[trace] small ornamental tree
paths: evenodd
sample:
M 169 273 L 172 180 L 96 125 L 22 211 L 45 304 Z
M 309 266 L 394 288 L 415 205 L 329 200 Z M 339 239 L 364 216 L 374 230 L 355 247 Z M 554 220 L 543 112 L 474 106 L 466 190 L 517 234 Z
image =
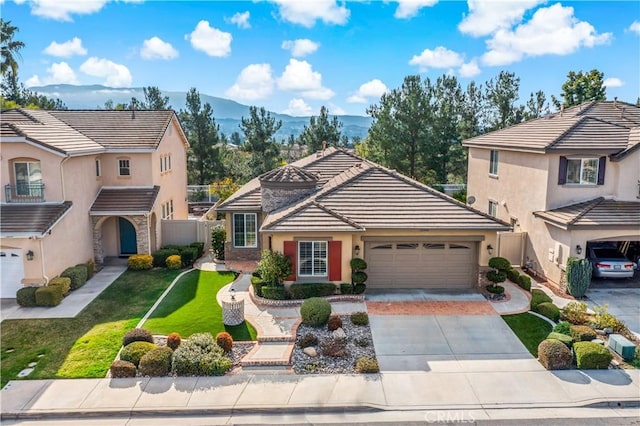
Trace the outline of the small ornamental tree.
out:
M 591 281 L 592 265 L 589 260 L 570 257 L 567 262 L 566 273 L 566 280 L 568 293 L 577 298 L 583 298 L 588 289 Z
M 216 259 L 220 260 L 224 260 L 225 256 L 225 248 L 226 232 L 223 226 L 217 225 L 212 231 L 212 238 L 211 242 L 213 254 Z
M 496 288 L 500 282 L 501 283 L 505 281 L 507 277 L 507 273 L 511 268 L 510 262 L 506 259 L 501 257 L 494 257 L 489 260 L 488 265 L 493 269 L 487 272 L 486 275 L 487 279 L 492 282 L 492 286 Z
M 258 264 L 262 279 L 265 284 L 269 286 L 276 286 L 281 285 L 286 278 L 292 274 L 292 267 L 290 259 L 282 253 L 274 251 L 266 250 L 261 253 L 261 259 Z
M 367 267 L 367 263 L 364 259 L 358 258 L 351 258 L 350 264 L 352 271 L 351 279 L 354 289 L 354 293 L 359 294 L 364 293 L 365 283 L 368 277 L 364 271 Z

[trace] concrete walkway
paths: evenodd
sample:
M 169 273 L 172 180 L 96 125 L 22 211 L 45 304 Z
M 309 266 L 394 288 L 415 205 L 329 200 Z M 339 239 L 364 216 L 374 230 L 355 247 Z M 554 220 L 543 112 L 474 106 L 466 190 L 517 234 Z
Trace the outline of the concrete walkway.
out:
M 536 408 L 554 409 L 599 404 L 628 406 L 628 416 L 640 416 L 640 370 L 570 371 L 525 371 L 521 372 L 503 371 L 499 360 L 484 371 L 464 372 L 399 372 L 368 375 L 239 375 L 216 377 L 201 377 L 109 379 L 44 380 L 12 381 L 1 391 L 2 419 L 44 418 L 105 415 L 110 416 L 141 414 L 219 414 L 236 412 L 287 413 L 310 411 L 345 411 L 372 408 L 384 410 L 452 410 Z
M 0 317 L 3 322 L 6 319 L 35 319 L 58 318 L 74 318 L 105 289 L 123 273 L 128 268 L 125 266 L 106 266 L 96 274 L 80 288 L 69 293 L 58 306 L 52 307 L 23 307 L 18 305 L 15 299 L 2 299 L 1 306 Z
M 530 293 L 526 292 L 520 287 L 508 281 L 500 284 L 505 288 L 505 292 L 509 294 L 510 298 L 506 301 L 501 301 L 491 302 L 493 307 L 499 315 L 509 315 L 530 311 Z

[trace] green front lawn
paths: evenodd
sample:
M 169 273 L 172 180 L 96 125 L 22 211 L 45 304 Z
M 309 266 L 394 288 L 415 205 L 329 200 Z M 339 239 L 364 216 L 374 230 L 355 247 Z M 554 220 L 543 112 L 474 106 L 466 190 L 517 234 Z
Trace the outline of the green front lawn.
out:
M 150 271 L 127 271 L 105 290 L 75 318 L 65 319 L 7 320 L 2 321 L 0 333 L 1 386 L 16 378 L 18 373 L 32 361 L 38 361 L 34 371 L 27 378 L 32 379 L 92 377 L 104 377 L 111 363 L 120 349 L 123 335 L 136 325 L 180 271 L 159 269 Z
M 215 336 L 220 331 L 228 331 L 236 341 L 256 340 L 256 331 L 247 321 L 237 326 L 225 326 L 222 321 L 222 310 L 216 299 L 216 295 L 220 289 L 234 280 L 236 274 L 229 272 L 215 272 L 194 270 L 183 276 L 171 290 L 143 325 L 144 328 L 155 334 L 168 334 L 177 331 L 183 338 L 195 333 L 208 332 Z
M 537 350 L 538 346 L 547 336 L 552 330 L 552 326 L 546 321 L 534 315 L 527 313 L 523 313 L 519 314 L 501 316 L 504 320 L 525 346 L 532 355 L 537 358 Z

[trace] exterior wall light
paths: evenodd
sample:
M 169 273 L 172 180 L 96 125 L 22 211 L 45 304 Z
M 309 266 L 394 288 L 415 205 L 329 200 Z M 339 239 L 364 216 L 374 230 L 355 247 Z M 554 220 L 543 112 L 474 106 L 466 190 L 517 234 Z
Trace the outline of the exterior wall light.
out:
M 358 245 L 356 245 L 354 249 L 356 257 L 357 256 L 361 255 L 360 254 L 360 246 Z
M 492 255 L 494 250 L 493 246 L 490 244 L 488 245 L 487 246 L 487 250 L 489 255 Z
M 26 258 L 28 261 L 32 261 L 34 258 L 34 252 L 32 250 L 28 250 L 26 254 Z
M 577 244 L 579 245 L 576 245 L 576 252 L 579 256 L 582 252 L 582 248 L 581 245 Z

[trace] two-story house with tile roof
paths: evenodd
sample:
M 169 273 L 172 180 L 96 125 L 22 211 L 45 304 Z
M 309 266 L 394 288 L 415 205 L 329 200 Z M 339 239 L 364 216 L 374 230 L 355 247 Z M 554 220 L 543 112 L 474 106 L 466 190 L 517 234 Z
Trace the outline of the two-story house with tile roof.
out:
M 283 253 L 290 258 L 294 272 L 287 282 L 351 282 L 350 259 L 362 256 L 367 262 L 368 288 L 471 288 L 477 285 L 480 266 L 486 266 L 489 258 L 489 246 L 496 245 L 496 232 L 510 230 L 509 225 L 407 177 L 342 149 L 330 148 L 259 176 L 246 184 L 230 197 L 215 207 L 226 214 L 227 240 L 225 250 L 225 260 L 258 260 L 262 250 L 274 250 Z
M 126 256 L 137 253 L 150 253 L 160 246 L 162 239 L 160 223 L 162 219 L 187 219 L 186 184 L 186 152 L 188 144 L 174 111 L 52 111 L 16 109 L 1 112 L 0 136 L 2 197 L 0 201 L 0 256 L 2 297 L 15 297 L 16 290 L 26 284 L 44 284 L 68 267 L 92 259 L 99 265 L 109 256 Z
M 492 216 L 512 224 L 516 233 L 521 232 L 523 245 L 514 244 L 511 234 L 499 239 L 498 252 L 516 264 L 526 265 L 553 282 L 560 283 L 568 256 L 583 258 L 587 253 L 587 244 L 598 241 L 640 241 L 640 108 L 635 105 L 614 101 L 585 103 L 533 120 L 463 141 L 463 145 L 469 148 L 468 163 L 468 202 L 474 207 Z

